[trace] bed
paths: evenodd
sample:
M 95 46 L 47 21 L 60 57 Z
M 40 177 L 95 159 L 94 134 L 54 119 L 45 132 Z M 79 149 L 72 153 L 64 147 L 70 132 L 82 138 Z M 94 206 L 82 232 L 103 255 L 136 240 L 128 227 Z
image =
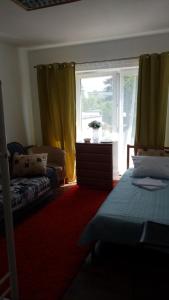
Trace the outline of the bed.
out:
M 111 242 L 131 245 L 132 244 L 137 244 L 140 240 L 145 222 L 149 221 L 157 223 L 169 225 L 169 178 L 161 180 L 166 184 L 165 188 L 160 189 L 153 191 L 144 189 L 134 185 L 132 176 L 133 168 L 129 168 L 122 177 L 117 185 L 110 193 L 94 217 L 89 223 L 82 234 L 80 241 L 81 244 L 87 244 L 96 241 Z M 129 166 L 129 162 L 130 148 L 134 149 L 134 146 L 127 146 L 127 166 Z M 160 155 L 168 155 L 168 147 L 160 149 Z M 144 152 L 143 156 L 149 155 L 151 151 L 146 154 Z M 134 150 L 138 151 L 138 147 Z M 147 152 L 147 149 L 143 150 Z M 168 161 L 169 157 L 167 157 Z

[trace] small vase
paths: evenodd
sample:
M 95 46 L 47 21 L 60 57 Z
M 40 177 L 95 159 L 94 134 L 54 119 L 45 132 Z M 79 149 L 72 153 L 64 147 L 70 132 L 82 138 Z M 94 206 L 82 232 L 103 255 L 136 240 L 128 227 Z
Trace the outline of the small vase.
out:
M 99 129 L 97 128 L 93 128 L 93 143 L 98 143 L 99 141 Z

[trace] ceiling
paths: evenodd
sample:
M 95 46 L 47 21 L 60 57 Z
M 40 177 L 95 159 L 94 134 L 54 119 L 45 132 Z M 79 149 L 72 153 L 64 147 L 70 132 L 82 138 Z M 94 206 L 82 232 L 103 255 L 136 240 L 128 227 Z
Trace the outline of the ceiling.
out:
M 44 8 L 53 6 L 57 5 L 64 4 L 76 1 L 81 1 L 79 0 L 10 0 L 13 1 L 22 7 L 27 10 L 31 10 Z
M 28 47 L 44 47 L 52 45 L 58 46 L 63 45 L 68 45 L 99 41 L 103 41 L 136 36 L 140 36 L 152 34 L 169 32 L 169 0 L 93 0 L 83 0 L 67 4 L 40 9 L 32 11 L 26 11 L 11 0 L 0 0 L 0 41 L 4 41 L 13 43 L 19 46 Z

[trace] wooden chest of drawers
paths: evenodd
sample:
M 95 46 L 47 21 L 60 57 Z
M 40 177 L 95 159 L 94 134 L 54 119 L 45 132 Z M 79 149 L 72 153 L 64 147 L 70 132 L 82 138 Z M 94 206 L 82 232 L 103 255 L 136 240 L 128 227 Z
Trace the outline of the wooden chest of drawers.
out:
M 101 144 L 101 143 L 96 144 L 92 143 L 86 144 L 88 143 L 76 143 L 76 163 L 77 185 L 86 185 L 92 187 L 103 189 L 112 189 L 112 168 L 113 170 L 112 163 L 112 143 Z

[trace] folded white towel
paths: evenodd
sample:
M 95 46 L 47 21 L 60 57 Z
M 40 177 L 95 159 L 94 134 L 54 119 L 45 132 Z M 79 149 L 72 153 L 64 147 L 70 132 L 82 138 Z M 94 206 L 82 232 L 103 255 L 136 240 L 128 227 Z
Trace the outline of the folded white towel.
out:
M 144 177 L 146 178 L 133 179 L 132 184 L 133 182 L 133 184 L 146 189 L 150 190 L 154 190 L 166 187 L 167 185 L 167 183 L 164 183 L 162 180 L 150 178 L 151 177 Z

